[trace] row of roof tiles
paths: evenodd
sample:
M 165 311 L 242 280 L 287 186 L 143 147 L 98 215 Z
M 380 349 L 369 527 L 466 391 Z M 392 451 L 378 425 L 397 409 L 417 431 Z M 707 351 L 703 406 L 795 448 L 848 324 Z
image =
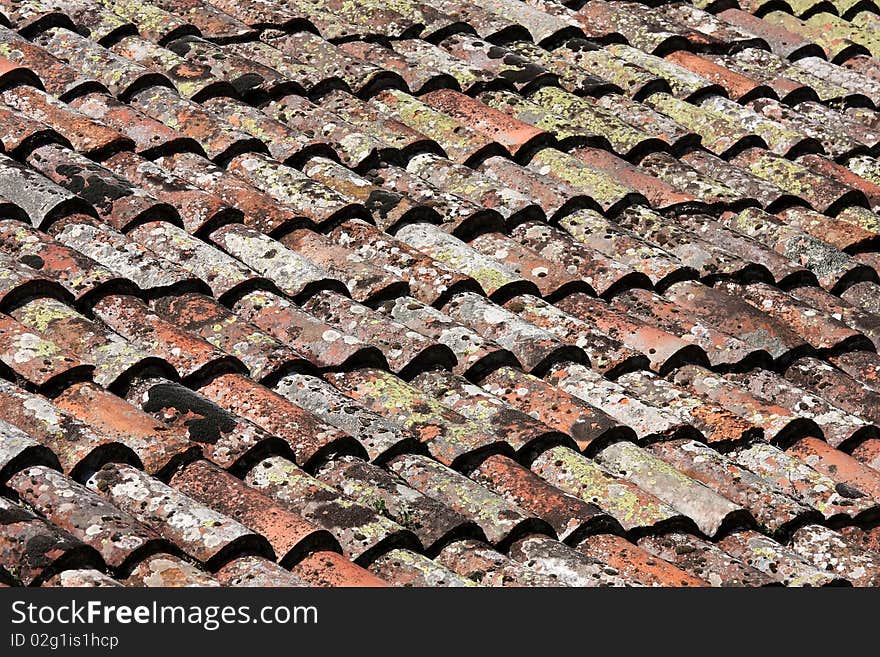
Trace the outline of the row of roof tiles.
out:
M 576 9 L 540 2 L 366 4 L 237 2 L 129 3 L 112 0 L 59 7 L 38 0 L 0 5 L 8 24 L 0 49 L 3 131 L 0 311 L 3 511 L 0 572 L 8 583 L 71 585 L 595 585 L 876 584 L 878 576 L 878 402 L 877 118 L 873 60 L 857 48 L 838 52 L 790 22 L 729 9 L 713 15 L 681 3 L 650 11 L 631 3 L 590 2 Z

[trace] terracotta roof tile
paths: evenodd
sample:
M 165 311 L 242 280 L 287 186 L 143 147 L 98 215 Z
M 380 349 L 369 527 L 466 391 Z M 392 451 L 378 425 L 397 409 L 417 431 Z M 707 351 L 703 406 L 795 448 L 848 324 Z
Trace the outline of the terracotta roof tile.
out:
M 4 207 L 11 203 L 19 208 L 35 227 L 45 229 L 54 222 L 64 217 L 79 213 L 94 215 L 96 210 L 83 199 L 34 170 L 23 165 L 0 153 L 0 171 L 3 181 L 1 190 L 3 195 Z
M 577 346 L 563 342 L 550 333 L 538 327 L 512 312 L 475 293 L 465 292 L 454 297 L 444 308 L 452 318 L 477 332 L 485 338 L 493 341 L 510 350 L 527 371 L 541 375 L 555 363 L 568 361 L 582 363 L 590 363 L 587 354 Z
M 444 231 L 462 239 L 468 239 L 473 235 L 489 230 L 502 230 L 505 224 L 505 219 L 498 210 L 488 207 L 448 189 L 439 187 L 429 180 L 403 168 L 392 165 L 383 165 L 365 172 L 365 177 L 372 183 L 391 193 L 388 197 L 392 202 L 396 194 L 402 194 L 423 208 L 417 213 L 411 213 L 414 219 L 421 214 L 427 221 L 432 222 L 439 216 L 439 225 Z M 509 163 L 507 159 L 494 157 L 489 160 L 502 159 Z M 378 200 L 382 198 L 376 189 Z M 521 171 L 522 167 L 515 165 Z
M 402 161 L 408 161 L 413 155 L 423 152 L 432 152 L 442 155 L 443 151 L 437 143 L 420 132 L 378 110 L 375 106 L 343 90 L 333 90 L 321 96 L 320 104 L 352 125 L 356 129 L 397 150 Z
M 210 292 L 210 288 L 199 278 L 125 235 L 89 216 L 83 215 L 73 215 L 52 225 L 49 231 L 59 242 L 86 255 L 107 268 L 131 281 L 140 288 L 142 294 L 149 297 L 184 291 Z
M 51 93 L 62 100 L 87 92 L 108 90 L 105 86 L 89 74 L 81 72 L 70 65 L 61 58 L 57 58 L 44 47 L 28 41 L 15 32 L 4 27 L 0 27 L 0 33 L 3 37 L 3 46 L 0 46 L 0 55 L 5 63 L 3 67 L 6 71 L 5 76 L 15 76 L 7 79 L 22 81 L 29 84 L 38 83 Z M 27 72 L 22 71 L 23 67 Z
M 819 514 L 798 497 L 788 495 L 769 480 L 738 465 L 730 458 L 696 441 L 665 441 L 653 444 L 647 448 L 650 453 L 666 462 L 682 474 L 702 483 L 731 501 L 747 509 L 763 530 L 773 535 L 785 537 L 789 532 L 808 521 L 817 519 Z
M 200 452 L 200 448 L 179 430 L 170 429 L 129 403 L 91 383 L 82 383 L 72 386 L 54 400 L 56 406 L 91 427 L 97 432 L 131 449 L 139 458 L 147 472 L 157 474 L 170 471 L 181 464 L 196 458 Z
M 640 547 L 657 556 L 674 564 L 686 572 L 707 582 L 712 586 L 767 586 L 776 583 L 774 579 L 758 570 L 735 558 L 714 544 L 705 541 L 699 538 L 682 533 L 672 533 L 665 536 L 648 536 L 637 542 Z
M 602 534 L 589 537 L 576 548 L 589 557 L 602 560 L 610 566 L 619 570 L 623 576 L 645 586 L 684 587 L 702 587 L 709 586 L 707 582 L 684 571 L 666 561 L 657 558 L 652 554 L 621 537 L 610 534 Z
M 99 553 L 63 530 L 20 505 L 0 497 L 0 512 L 3 523 L 3 530 L 0 534 L 0 563 L 6 583 L 28 586 L 39 585 L 62 571 L 72 568 L 86 568 L 103 569 L 103 561 Z
M 385 356 L 391 370 L 407 380 L 419 372 L 437 367 L 450 368 L 456 363 L 455 355 L 446 345 L 434 343 L 423 335 L 404 326 L 385 315 L 334 292 L 321 292 L 302 305 L 305 310 L 318 317 L 345 333 L 353 335 L 364 342 L 374 344 L 380 348 Z
M 343 283 L 333 278 L 330 273 L 297 250 L 287 248 L 284 242 L 276 241 L 255 229 L 241 224 L 230 224 L 221 227 L 209 235 L 212 241 L 236 258 L 262 274 L 282 291 L 293 298 L 306 299 L 321 290 L 333 290 L 349 294 Z
M 764 370 L 744 374 L 728 375 L 727 378 L 742 384 L 745 389 L 767 402 L 771 402 L 788 408 L 802 417 L 815 421 L 822 431 L 822 437 L 832 446 L 839 446 L 849 441 L 857 443 L 876 434 L 880 429 L 871 426 L 867 421 L 835 407 L 820 397 L 812 394 L 808 390 L 792 384 L 780 375 Z
M 598 330 L 632 350 L 642 354 L 648 358 L 651 369 L 663 375 L 685 363 L 707 364 L 708 360 L 703 349 L 634 316 L 614 308 L 605 302 L 580 294 L 574 294 L 556 303 L 559 308 L 585 323 L 594 325 Z
M 256 271 L 217 248 L 193 236 L 182 229 L 163 221 L 153 221 L 139 226 L 129 232 L 128 236 L 139 245 L 173 263 L 209 285 L 211 292 L 222 299 L 234 299 L 256 287 L 265 287 L 270 283 Z M 244 226 L 230 225 L 230 231 L 238 228 L 244 231 Z M 264 239 L 272 243 L 272 239 L 258 233 Z
M 30 466 L 55 468 L 59 467 L 57 458 L 48 447 L 42 445 L 33 437 L 12 424 L 2 420 L 0 424 L 0 431 L 3 437 L 3 446 L 0 452 L 0 481 L 5 485 L 14 474 Z
M 117 572 L 124 572 L 151 554 L 166 550 L 171 547 L 156 531 L 110 503 L 100 495 L 84 487 L 58 472 L 44 466 L 35 466 L 22 470 L 7 483 L 23 500 L 56 525 L 98 551 L 106 564 Z
M 531 586 L 562 586 L 555 577 L 543 575 L 496 551 L 486 544 L 476 540 L 464 540 L 452 543 L 445 547 L 436 558 L 437 562 L 456 572 L 460 575 L 485 586 L 510 586 L 514 587 Z
M 168 43 L 167 47 L 185 60 L 184 66 L 186 71 L 196 68 L 207 68 L 212 76 L 225 81 L 242 97 L 252 101 L 273 97 L 278 97 L 294 92 L 304 92 L 303 87 L 296 81 L 288 78 L 272 68 L 231 52 L 222 47 L 197 36 L 183 36 Z
M 214 574 L 222 586 L 239 587 L 303 587 L 308 585 L 304 580 L 266 558 L 256 556 L 244 556 L 230 561 Z
M 109 46 L 109 50 L 125 59 L 162 74 L 173 83 L 174 87 L 182 96 L 199 102 L 218 95 L 233 96 L 236 92 L 231 84 L 213 74 L 210 67 L 202 64 L 189 62 L 173 51 L 152 42 L 139 36 L 127 36 Z
M 880 80 L 877 6 L 869 0 L 705 0 L 649 6 L 628 2 L 402 0 L 398 2 L 155 0 L 135 6 L 121 0 L 0 2 L 0 331 L 0 481 L 30 508 L 0 531 L 0 583 L 60 586 L 601 585 L 864 585 L 877 580 L 880 426 L 880 219 Z M 154 513 L 95 483 L 100 477 L 129 482 L 156 502 Z M 206 513 L 221 525 L 192 532 L 188 520 Z M 28 536 L 48 546 L 46 554 L 27 552 Z
M 408 281 L 413 296 L 424 303 L 435 306 L 441 306 L 456 292 L 464 290 L 481 291 L 479 283 L 469 276 L 419 250 L 363 221 L 353 220 L 341 224 L 330 233 L 330 237 L 337 243 L 351 249 L 359 256 L 373 262 L 402 279 Z
M 388 586 L 388 583 L 341 556 L 331 552 L 317 552 L 304 559 L 293 568 L 292 572 L 312 586 L 355 587 L 381 587 Z
M 730 555 L 773 578 L 785 585 L 794 587 L 843 585 L 846 580 L 824 569 L 820 569 L 799 557 L 794 551 L 755 531 L 747 530 L 731 534 L 721 540 L 720 545 Z
M 150 557 L 136 566 L 124 583 L 128 586 L 151 587 L 217 587 L 221 584 L 209 574 L 177 556 L 165 553 L 161 553 Z
M 347 212 L 337 212 L 333 223 L 357 216 L 350 208 L 359 203 L 363 204 L 377 226 L 390 232 L 394 232 L 402 224 L 419 221 L 436 221 L 437 214 L 427 206 L 423 206 L 397 191 L 391 191 L 374 186 L 366 179 L 338 163 L 326 158 L 314 157 L 303 166 L 303 172 L 310 178 L 314 187 L 325 186 L 351 205 L 342 209 Z M 318 191 L 313 191 L 312 196 L 319 197 Z
M 277 179 L 271 182 L 261 175 L 262 165 L 272 161 L 253 154 L 240 158 L 255 165 L 251 167 L 236 167 L 237 158 L 230 163 L 233 172 L 222 168 L 196 153 L 183 153 L 160 158 L 157 163 L 175 175 L 215 195 L 243 212 L 245 224 L 267 233 L 285 230 L 289 224 L 300 225 L 305 218 L 302 210 L 297 210 L 283 202 L 276 201 L 274 195 L 284 199 L 285 180 L 288 169 L 281 170 Z M 291 178 L 298 180 L 299 176 L 292 174 Z
M 343 457 L 330 462 L 317 471 L 318 478 L 336 488 L 363 506 L 371 507 L 413 532 L 429 554 L 437 554 L 449 544 L 468 539 L 485 539 L 483 532 L 473 520 L 436 499 L 405 484 L 404 480 L 387 470 L 351 457 Z
M 466 166 L 452 162 L 448 159 L 431 154 L 421 154 L 411 159 L 406 170 L 417 175 L 437 188 L 446 189 L 478 205 L 498 212 L 511 226 L 531 218 L 544 217 L 544 212 L 531 197 L 513 188 L 501 187 L 491 178 Z
M 192 441 L 200 446 L 205 457 L 212 462 L 239 472 L 261 454 L 268 452 L 284 452 L 287 446 L 283 440 L 245 419 L 230 412 L 204 396 L 178 383 L 158 377 L 140 379 L 127 392 L 126 401 L 151 416 L 169 431 L 185 435 Z
M 777 487 L 791 491 L 820 512 L 826 520 L 838 516 L 855 517 L 862 513 L 876 509 L 876 502 L 857 489 L 837 481 L 811 467 L 804 461 L 789 453 L 768 445 L 757 444 L 747 449 L 740 451 L 734 456 L 734 460 L 741 465 L 773 482 Z
M 400 297 L 392 301 L 387 301 L 380 305 L 378 309 L 406 327 L 450 348 L 456 356 L 456 363 L 451 367 L 451 371 L 473 380 L 479 379 L 489 372 L 503 365 L 520 366 L 519 362 L 513 353 L 492 340 L 485 338 L 471 328 L 455 320 L 448 315 L 411 297 Z
M 101 323 L 92 321 L 56 299 L 44 297 L 25 303 L 12 312 L 12 316 L 25 325 L 78 356 L 81 361 L 94 366 L 93 378 L 101 385 L 123 387 L 131 378 L 151 369 L 167 372 L 169 366 L 166 361 L 133 345 Z
M 136 91 L 131 99 L 132 106 L 171 129 L 180 132 L 200 144 L 212 160 L 224 162 L 243 152 L 269 152 L 264 143 L 248 134 L 235 129 L 232 125 L 195 102 L 180 96 L 166 86 L 150 86 L 144 89 Z
M 128 512 L 161 534 L 201 563 L 209 570 L 215 570 L 233 557 L 246 554 L 272 555 L 272 549 L 266 538 L 250 530 L 232 518 L 216 511 L 182 494 L 176 489 L 127 465 L 107 464 L 87 481 L 89 488 L 106 496 L 123 510 Z
M 591 451 L 615 440 L 635 438 L 635 432 L 601 408 L 602 401 L 592 398 L 587 400 L 548 384 L 540 379 L 510 367 L 502 367 L 482 380 L 481 385 L 488 393 L 556 430 L 569 435 L 575 442 L 578 449 Z M 539 399 L 549 399 L 556 408 L 551 413 Z
M 232 414 L 249 421 L 265 431 L 282 439 L 289 449 L 290 456 L 305 467 L 319 462 L 331 453 L 352 453 L 365 456 L 365 449 L 348 434 L 324 422 L 316 415 L 291 402 L 281 395 L 239 374 L 226 374 L 217 377 L 198 389 L 199 393 Z
M 243 479 L 249 486 L 272 498 L 277 504 L 326 529 L 336 537 L 342 546 L 344 554 L 359 565 L 367 566 L 384 553 L 397 547 L 419 549 L 419 542 L 415 535 L 391 520 L 371 509 L 347 498 L 331 486 L 305 473 L 292 463 L 280 457 L 271 457 L 257 463 Z
M 464 164 L 478 164 L 483 160 L 493 155 L 509 156 L 508 151 L 498 142 L 453 118 L 425 104 L 410 95 L 395 89 L 381 91 L 368 101 L 380 111 L 400 122 L 434 140 L 453 161 Z
M 540 222 L 528 222 L 511 230 L 511 236 L 525 246 L 537 252 L 547 259 L 560 263 L 569 272 L 577 275 L 594 289 L 599 296 L 608 297 L 630 287 L 650 287 L 652 283 L 646 274 L 639 272 L 608 255 L 602 251 L 576 239 L 567 232 Z
M 299 60 L 318 69 L 325 78 L 341 78 L 352 91 L 360 95 L 370 95 L 380 89 L 389 88 L 405 89 L 406 85 L 398 74 L 384 70 L 369 62 L 349 55 L 343 50 L 312 32 L 300 31 L 290 34 L 285 34 L 276 36 L 270 33 L 263 33 L 260 38 L 274 47 L 292 55 Z
M 538 536 L 530 536 L 519 541 L 511 547 L 510 556 L 540 574 L 557 580 L 561 585 L 576 587 L 624 587 L 633 585 L 633 580 L 624 576 L 615 568 L 583 553 L 551 539 Z
M 863 550 L 856 545 L 848 541 L 835 531 L 819 525 L 814 524 L 801 528 L 793 537 L 791 547 L 796 553 L 819 569 L 833 573 L 851 581 L 856 586 L 876 586 L 879 575 L 877 563 L 880 557 L 877 553 Z
M 34 332 L 27 326 L 6 315 L 0 315 L 0 359 L 9 378 L 17 379 L 41 390 L 53 391 L 62 385 L 62 380 L 73 381 L 91 378 L 93 366 L 80 360 L 74 353 L 40 334 Z
M 552 334 L 567 344 L 571 344 L 582 349 L 589 359 L 590 367 L 612 379 L 626 372 L 649 367 L 650 361 L 645 355 L 627 346 L 590 322 L 584 321 L 563 311 L 558 307 L 546 301 L 530 295 L 521 295 L 506 303 L 505 308 L 514 312 L 530 323 Z
M 320 529 L 300 516 L 274 504 L 270 500 L 246 485 L 239 479 L 205 460 L 198 460 L 189 464 L 170 479 L 171 485 L 193 499 L 220 513 L 228 515 L 263 535 L 270 543 L 279 563 L 289 567 L 311 552 L 319 550 L 330 551 L 341 551 L 339 545 L 329 532 Z
M 352 372 L 325 375 L 333 385 L 371 410 L 416 436 L 425 445 L 432 456 L 442 463 L 456 467 L 480 460 L 490 453 L 513 453 L 513 449 L 498 436 L 485 430 L 481 423 L 473 421 L 446 407 L 430 395 L 386 372 L 366 369 Z
M 202 147 L 197 141 L 171 128 L 134 107 L 119 101 L 106 93 L 90 93 L 70 100 L 68 105 L 79 112 L 120 132 L 134 141 L 136 153 L 148 158 L 180 151 L 187 151 L 204 154 Z
M 179 224 L 180 220 L 177 210 L 170 204 L 157 199 L 127 179 L 75 152 L 55 144 L 50 144 L 35 149 L 27 156 L 27 162 L 55 183 L 75 194 L 93 207 L 99 218 L 118 230 L 125 231 L 134 226 L 151 221 L 166 221 Z
M 142 455 L 153 458 L 142 449 L 143 445 L 135 445 L 135 450 L 110 436 L 92 428 L 89 424 L 62 410 L 41 396 L 26 392 L 14 384 L 2 380 L 0 384 L 0 406 L 3 410 L 4 424 L 4 439 L 20 444 L 29 444 L 19 432 L 8 428 L 6 423 L 23 432 L 54 453 L 63 470 L 78 480 L 107 461 L 126 462 L 139 466 L 143 465 L 135 451 L 140 451 Z
M 430 224 L 416 223 L 404 226 L 396 234 L 397 238 L 434 260 L 439 261 L 454 270 L 474 279 L 491 298 L 502 301 L 521 293 L 539 293 L 536 285 L 507 265 L 479 252 L 461 240 Z

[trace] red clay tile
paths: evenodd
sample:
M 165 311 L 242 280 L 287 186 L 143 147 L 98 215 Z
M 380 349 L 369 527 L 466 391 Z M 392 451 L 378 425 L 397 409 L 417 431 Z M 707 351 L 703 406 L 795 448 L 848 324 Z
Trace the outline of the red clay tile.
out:
M 53 469 L 61 469 L 57 456 L 47 447 L 38 442 L 36 438 L 14 425 L 4 420 L 0 423 L 0 434 L 3 438 L 2 448 L 0 448 L 0 483 L 5 485 L 12 476 L 24 469 L 37 466 Z M 0 404 L 5 404 L 6 400 L 15 395 L 11 395 L 4 398 L 0 396 Z M 0 395 L 5 395 L 6 390 L 0 390 Z
M 672 563 L 686 572 L 707 582 L 712 586 L 719 587 L 766 586 L 775 584 L 774 579 L 736 559 L 715 545 L 693 536 L 679 533 L 662 536 L 650 536 L 640 540 L 637 545 L 656 556 Z
M 172 86 L 170 81 L 163 75 L 126 59 L 78 34 L 60 27 L 53 27 L 34 37 L 35 43 L 78 72 L 84 77 L 96 79 L 115 96 L 121 100 L 127 101 L 138 92 L 152 85 Z
M 580 347 L 560 341 L 551 333 L 532 324 L 518 315 L 475 293 L 466 292 L 455 296 L 443 309 L 455 320 L 474 330 L 483 337 L 493 341 L 510 350 L 526 370 L 540 376 L 555 363 L 564 362 L 573 362 L 589 364 L 589 357 Z
M 222 586 L 233 587 L 302 587 L 307 586 L 306 581 L 270 560 L 257 556 L 244 556 L 230 561 L 216 572 L 215 576 Z
M 423 335 L 400 324 L 389 317 L 334 292 L 326 291 L 317 294 L 303 304 L 303 309 L 346 334 L 353 335 L 364 342 L 374 344 L 382 350 L 392 371 L 406 380 L 419 372 L 438 367 L 446 369 L 451 368 L 457 362 L 454 353 L 445 345 L 435 344 Z
M 17 33 L 1 26 L 0 31 L 4 45 L 0 51 L 6 75 L 12 75 L 11 81 L 20 81 L 37 86 L 41 83 L 48 92 L 62 100 L 66 100 L 82 93 L 97 91 L 106 91 L 106 87 L 90 75 L 81 72 L 55 56 L 46 49 L 25 39 Z
M 124 582 L 125 586 L 146 587 L 215 587 L 220 586 L 219 582 L 201 569 L 175 555 L 161 553 L 150 557 L 139 564 Z
M 75 300 L 87 303 L 108 293 L 122 291 L 130 291 L 136 289 L 129 281 L 75 249 L 51 238 L 45 234 L 15 220 L 0 220 L 0 250 L 28 267 L 34 269 L 50 279 L 58 282 L 72 295 Z
M 531 470 L 561 490 L 594 504 L 617 520 L 626 531 L 638 534 L 648 531 L 661 531 L 683 524 L 693 528 L 692 523 L 686 522 L 680 514 L 665 503 L 625 479 L 617 479 L 590 460 L 576 452 L 560 447 L 556 447 L 545 452 L 532 463 Z
M 470 538 L 485 538 L 481 530 L 473 520 L 433 498 L 428 496 L 405 484 L 402 479 L 383 469 L 354 458 L 345 457 L 331 461 L 321 468 L 317 474 L 319 479 L 335 487 L 354 500 L 365 506 L 378 507 L 383 514 L 411 531 L 418 537 L 428 554 L 440 552 L 447 544 Z
M 599 330 L 633 350 L 648 357 L 651 369 L 663 375 L 685 363 L 704 364 L 708 362 L 706 355 L 702 348 L 687 342 L 651 323 L 645 322 L 615 308 L 603 301 L 580 294 L 575 294 L 559 301 L 556 305 L 564 311 L 586 323 L 596 326 Z
M 133 107 L 173 130 L 179 131 L 199 144 L 213 161 L 226 162 L 233 157 L 244 152 L 266 152 L 267 148 L 263 142 L 243 132 L 236 130 L 229 124 L 197 103 L 178 95 L 172 90 L 163 86 L 152 86 L 134 93 L 130 101 Z
M 594 404 L 595 399 L 586 400 L 511 367 L 502 367 L 482 380 L 481 385 L 487 392 L 514 408 L 538 420 L 551 428 L 571 436 L 580 450 L 594 450 L 616 440 L 635 440 L 635 432 Z M 544 401 L 550 401 L 549 407 Z
M 522 295 L 507 302 L 505 308 L 517 314 L 530 323 L 552 334 L 564 342 L 581 348 L 589 359 L 590 367 L 608 377 L 613 379 L 628 371 L 648 368 L 650 361 L 646 356 L 626 346 L 592 324 L 581 320 L 561 310 L 547 301 L 528 295 Z
M 202 395 L 178 383 L 160 377 L 139 379 L 127 392 L 126 401 L 148 414 L 169 431 L 182 434 L 201 447 L 206 458 L 221 466 L 239 472 L 261 454 L 286 451 L 287 445 L 282 439 L 267 432 L 251 422 L 233 414 Z
M 192 234 L 205 233 L 217 226 L 242 219 L 242 212 L 226 204 L 220 199 L 191 185 L 157 165 L 142 157 L 130 152 L 116 154 L 104 162 L 105 166 L 116 174 L 125 178 L 156 198 L 173 206 L 180 215 L 185 229 Z
M 542 130 L 485 105 L 479 101 L 454 90 L 443 89 L 426 93 L 420 97 L 421 101 L 434 108 L 491 138 L 505 147 L 512 155 L 527 158 L 530 153 L 552 143 L 550 136 Z
M 208 284 L 212 293 L 222 300 L 233 300 L 252 289 L 271 286 L 268 281 L 251 268 L 208 243 L 193 236 L 182 229 L 165 222 L 155 221 L 138 226 L 129 232 L 128 236 L 141 246 L 171 262 Z M 233 230 L 238 225 L 229 227 Z M 267 240 L 271 238 L 261 236 Z
M 52 144 L 37 148 L 28 155 L 27 162 L 52 181 L 88 202 L 102 220 L 118 230 L 125 231 L 134 226 L 153 221 L 180 223 L 178 212 L 172 205 L 158 200 L 128 180 L 68 149 Z
M 106 564 L 117 572 L 124 572 L 151 554 L 169 549 L 170 545 L 155 531 L 118 508 L 99 495 L 57 472 L 43 466 L 34 466 L 21 471 L 7 483 L 23 500 L 54 524 L 99 552 Z
M 130 448 L 140 459 L 144 469 L 151 474 L 170 472 L 181 464 L 198 457 L 201 450 L 180 431 L 163 425 L 121 398 L 106 391 L 91 383 L 74 384 L 52 401 L 58 409 L 65 411 L 104 436 Z
M 666 561 L 658 558 L 621 537 L 610 534 L 601 534 L 589 537 L 577 546 L 578 551 L 588 556 L 601 561 L 618 570 L 625 577 L 646 586 L 677 587 L 708 587 L 708 582 L 692 575 Z
M 440 307 L 456 292 L 466 290 L 480 290 L 480 286 L 473 278 L 435 259 L 419 250 L 363 221 L 353 220 L 344 223 L 333 230 L 329 236 L 336 243 L 351 249 L 362 258 L 375 263 L 408 283 L 413 296 L 424 303 Z
M 352 587 L 382 587 L 389 586 L 389 584 L 371 573 L 339 555 L 331 552 L 317 552 L 304 559 L 293 568 L 292 572 L 313 586 Z
M 341 551 L 339 545 L 329 532 L 320 529 L 300 516 L 276 505 L 272 501 L 217 466 L 202 459 L 189 464 L 170 479 L 170 484 L 184 494 L 214 510 L 238 521 L 265 537 L 271 545 L 278 562 L 288 569 L 310 553 L 317 551 Z
M 720 541 L 720 546 L 730 555 L 775 579 L 784 585 L 793 587 L 818 586 L 838 586 L 846 584 L 846 580 L 806 562 L 792 550 L 755 531 L 747 530 L 731 534 Z
M 256 464 L 243 479 L 252 488 L 273 499 L 275 503 L 326 529 L 337 538 L 343 549 L 345 556 L 361 566 L 368 566 L 381 555 L 397 547 L 419 549 L 420 544 L 415 535 L 373 510 L 345 497 L 332 487 L 312 477 L 281 457 L 271 457 Z
M 430 224 L 408 224 L 397 232 L 396 237 L 429 258 L 439 261 L 454 270 L 475 280 L 486 294 L 495 299 L 502 301 L 522 293 L 539 294 L 537 286 L 505 264 L 480 253 L 461 240 Z
M 477 463 L 491 453 L 513 453 L 513 449 L 498 436 L 484 429 L 481 423 L 468 419 L 446 407 L 429 395 L 386 372 L 365 369 L 351 372 L 324 375 L 333 385 L 371 410 L 415 435 L 425 445 L 432 456 L 442 463 L 457 468 Z
M 199 379 L 218 372 L 227 371 L 245 372 L 246 368 L 242 362 L 189 331 L 177 325 L 167 316 L 157 315 L 145 304 L 133 296 L 113 295 L 102 299 L 93 306 L 93 311 L 98 318 L 123 337 L 150 353 L 163 354 L 182 379 L 194 378 Z
M 759 370 L 747 373 L 728 375 L 727 378 L 739 384 L 747 391 L 766 402 L 777 404 L 790 409 L 794 413 L 804 418 L 815 421 L 822 431 L 822 438 L 835 447 L 839 447 L 845 443 L 856 444 L 877 434 L 879 430 L 864 420 L 835 407 L 820 397 L 812 394 L 806 389 L 795 385 L 776 373 L 764 370 Z
M 4 577 L 9 583 L 21 586 L 38 586 L 58 573 L 71 568 L 91 568 L 103 571 L 103 561 L 99 553 L 63 530 L 55 526 L 23 507 L 4 498 L 0 498 L 0 511 L 4 519 L 3 528 L 0 534 L 0 565 L 8 575 Z
M 0 315 L 0 360 L 9 379 L 18 379 L 38 389 L 53 392 L 73 382 L 91 378 L 94 367 L 82 361 L 74 354 L 51 340 L 33 331 L 27 326 L 6 315 Z
M 47 460 L 46 464 L 52 466 L 60 462 L 61 468 L 75 479 L 80 480 L 108 461 L 124 462 L 141 467 L 140 459 L 133 449 L 121 443 L 110 436 L 90 427 L 89 424 L 62 410 L 45 398 L 25 391 L 14 384 L 2 381 L 0 385 L 0 406 L 5 421 L 51 451 L 57 458 Z M 4 440 L 10 448 L 16 443 L 28 445 L 28 441 L 16 431 L 6 429 L 4 433 Z M 136 449 L 149 459 L 148 451 L 141 445 L 135 445 Z
M 537 475 L 509 458 L 499 455 L 494 455 L 485 460 L 471 475 L 473 479 L 509 501 L 550 523 L 559 538 L 569 544 L 577 544 L 584 536 L 603 531 L 619 531 L 618 523 L 594 505 L 559 490 Z
M 679 307 L 656 294 L 643 289 L 632 289 L 616 296 L 612 301 L 612 306 L 626 312 L 630 315 L 697 346 L 703 349 L 713 369 L 741 369 L 769 363 L 771 359 L 768 353 L 745 343 L 733 334 L 721 332 L 703 320 L 698 313 Z
M 531 416 L 509 405 L 499 398 L 489 393 L 484 389 L 450 373 L 436 370 L 421 374 L 414 379 L 412 383 L 438 400 L 444 405 L 465 417 L 474 421 L 483 423 L 488 430 L 499 435 L 516 450 L 521 459 L 529 460 L 538 453 L 554 445 L 564 444 L 570 447 L 576 447 L 575 443 L 562 433 L 553 429 Z
M 790 546 L 797 554 L 820 570 L 827 571 L 850 581 L 856 586 L 876 586 L 880 577 L 880 554 L 862 549 L 836 532 L 820 525 L 813 524 L 802 528 L 795 533 Z
M 95 216 L 95 210 L 88 202 L 34 170 L 9 158 L 0 154 L 0 169 L 2 184 L 3 205 L 5 210 L 10 203 L 20 208 L 26 218 L 36 228 L 47 228 L 54 222 L 65 217 L 81 213 Z
M 251 377 L 258 381 L 276 381 L 288 372 L 309 366 L 306 360 L 299 354 L 269 335 L 258 330 L 222 306 L 210 297 L 195 294 L 176 297 L 165 297 L 154 302 L 153 311 L 166 318 L 177 326 L 202 338 L 218 349 L 236 357 L 247 367 Z
M 247 554 L 272 555 L 272 549 L 266 538 L 254 532 L 227 515 L 218 512 L 182 494 L 177 490 L 148 475 L 127 465 L 107 464 L 92 476 L 87 484 L 90 489 L 105 496 L 121 508 L 161 534 L 205 566 L 209 570 L 215 570 L 234 557 Z
M 507 587 L 540 586 L 551 587 L 561 585 L 554 577 L 540 574 L 498 552 L 483 542 L 472 540 L 465 540 L 452 543 L 444 548 L 436 558 L 436 561 L 462 576 L 485 586 L 503 586 Z
M 202 280 L 123 234 L 87 215 L 72 215 L 53 224 L 49 230 L 53 237 L 61 243 L 85 255 L 137 285 L 143 295 L 149 297 L 191 291 L 207 293 L 211 290 Z
M 350 435 L 323 422 L 315 415 L 294 404 L 279 394 L 239 374 L 224 374 L 197 389 L 199 393 L 233 414 L 251 422 L 267 432 L 281 438 L 289 447 L 291 455 L 304 467 L 317 463 L 333 453 L 352 453 L 365 456 L 364 449 Z
M 94 366 L 93 379 L 102 386 L 124 388 L 132 378 L 150 371 L 168 373 L 173 371 L 165 360 L 133 345 L 101 323 L 89 319 L 57 300 L 44 297 L 21 305 L 11 315 L 30 328 L 78 357 L 80 361 Z

